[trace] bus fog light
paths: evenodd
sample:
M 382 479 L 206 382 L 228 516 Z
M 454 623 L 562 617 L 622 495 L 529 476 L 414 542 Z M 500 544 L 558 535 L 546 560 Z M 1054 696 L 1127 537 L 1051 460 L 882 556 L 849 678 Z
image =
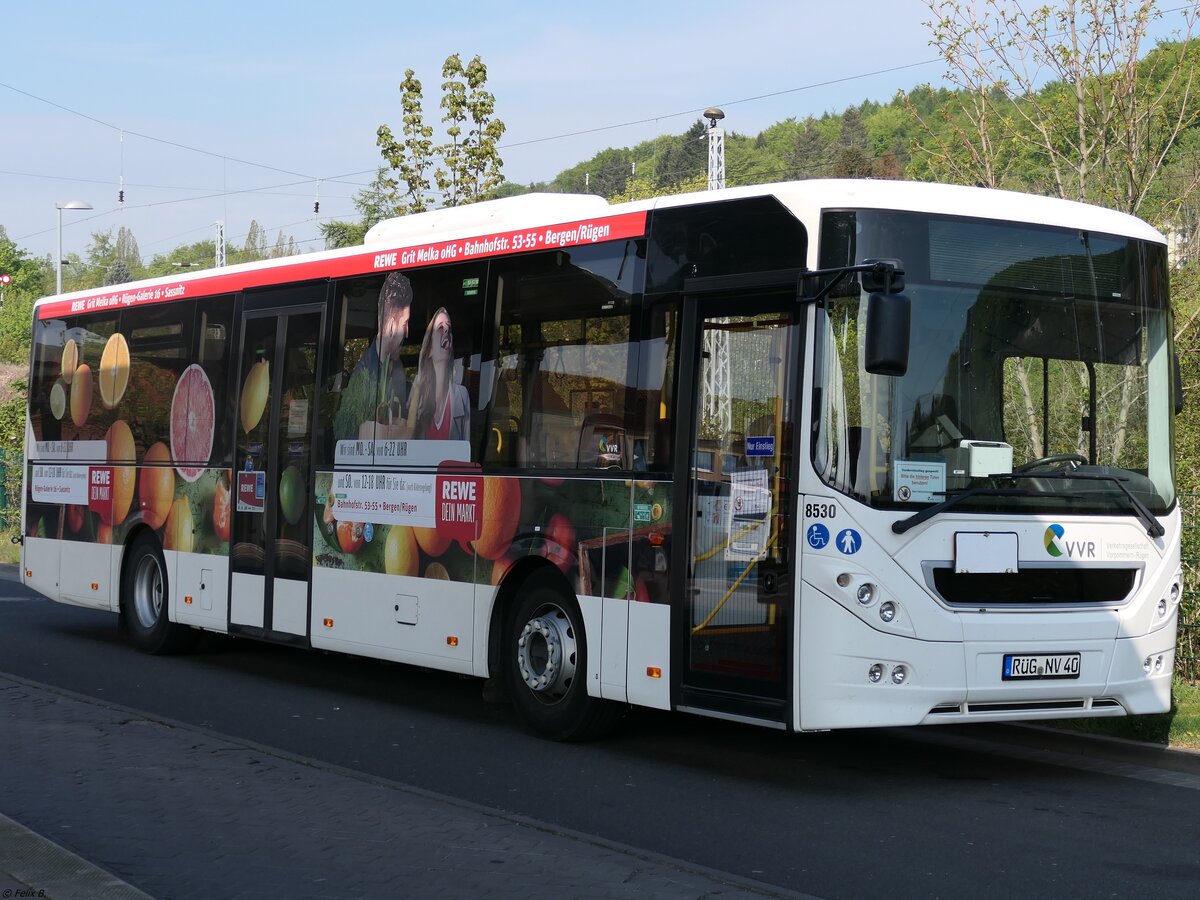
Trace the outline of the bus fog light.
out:
M 902 684 L 906 681 L 908 674 L 906 667 L 902 665 L 897 665 L 892 671 L 891 676 L 893 683 L 898 684 L 896 685 Z
M 876 598 L 877 589 L 875 585 L 871 583 L 865 583 L 860 585 L 857 591 L 857 599 L 860 604 L 864 606 L 869 606 L 873 604 Z
M 1151 671 L 1153 661 L 1151 657 L 1147 656 L 1144 661 L 1143 664 L 1144 671 L 1148 673 Z
M 836 578 L 836 582 L 839 587 L 846 587 L 851 583 L 852 577 L 847 573 L 840 573 Z
M 1160 653 L 1156 658 L 1154 662 L 1154 670 L 1157 674 L 1157 672 L 1161 672 L 1163 665 L 1163 657 Z
M 871 666 L 868 672 L 868 678 L 871 683 L 878 683 L 882 679 L 884 668 L 882 664 L 876 663 Z
M 1161 598 L 1157 606 L 1157 612 L 1159 617 L 1165 617 L 1167 613 L 1168 605 L 1166 598 Z
M 897 609 L 896 604 L 891 601 L 881 604 L 879 611 L 880 618 L 886 623 L 892 622 L 896 615 Z
M 1179 600 L 1181 589 L 1179 582 L 1176 581 L 1171 584 L 1170 591 L 1170 602 L 1173 604 Z

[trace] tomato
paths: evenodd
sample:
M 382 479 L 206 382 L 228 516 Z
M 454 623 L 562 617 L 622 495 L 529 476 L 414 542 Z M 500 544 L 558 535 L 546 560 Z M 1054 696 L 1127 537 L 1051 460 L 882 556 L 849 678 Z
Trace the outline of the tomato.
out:
M 223 478 L 218 480 L 215 491 L 212 514 L 212 522 L 215 535 L 222 541 L 228 541 L 230 537 L 231 513 L 230 491 Z
M 364 532 L 362 523 L 339 521 L 337 527 L 338 543 L 344 553 L 355 554 L 364 544 Z

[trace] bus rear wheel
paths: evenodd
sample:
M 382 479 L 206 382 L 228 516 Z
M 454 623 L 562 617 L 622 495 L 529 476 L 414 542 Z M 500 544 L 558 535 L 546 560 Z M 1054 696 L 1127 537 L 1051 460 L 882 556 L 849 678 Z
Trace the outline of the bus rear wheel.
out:
M 511 618 L 504 646 L 510 693 L 519 716 L 531 730 L 547 738 L 561 741 L 594 739 L 608 732 L 616 723 L 622 710 L 617 704 L 589 696 L 586 689 L 587 649 L 582 615 L 577 602 L 563 586 L 555 583 L 556 573 L 537 573 L 523 586 Z
M 144 532 L 136 538 L 128 551 L 130 555 L 122 576 L 121 595 L 121 615 L 135 645 L 146 653 L 165 654 L 186 652 L 194 646 L 198 634 L 189 627 L 170 622 L 167 607 L 169 600 L 168 582 L 164 558 L 156 538 L 150 532 Z

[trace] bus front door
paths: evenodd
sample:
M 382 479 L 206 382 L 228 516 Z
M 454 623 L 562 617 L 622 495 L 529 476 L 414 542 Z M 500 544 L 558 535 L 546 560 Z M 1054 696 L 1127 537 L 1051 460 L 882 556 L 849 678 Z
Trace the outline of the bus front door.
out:
M 323 298 L 323 289 L 292 289 L 247 295 L 241 323 L 242 342 L 239 365 L 233 505 L 229 632 L 307 646 L 309 635 L 313 516 L 312 455 L 323 304 L 295 305 L 297 301 Z
M 684 502 L 678 504 L 688 536 L 681 605 L 674 618 L 682 654 L 679 707 L 726 716 L 786 724 L 795 579 L 791 521 L 795 513 L 791 496 L 794 396 L 799 339 L 793 311 L 782 300 L 772 303 L 739 296 L 731 301 L 699 301 L 683 337 L 695 358 L 688 458 L 677 461 Z

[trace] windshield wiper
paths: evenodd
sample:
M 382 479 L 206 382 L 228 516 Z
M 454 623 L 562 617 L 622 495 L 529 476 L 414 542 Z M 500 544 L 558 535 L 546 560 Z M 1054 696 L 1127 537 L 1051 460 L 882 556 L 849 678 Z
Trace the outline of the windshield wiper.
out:
M 1125 497 L 1138 518 L 1145 527 L 1150 537 L 1162 537 L 1165 533 L 1165 529 L 1145 504 L 1125 486 L 1124 479 L 1112 474 L 1068 472 L 1050 473 L 1015 473 L 987 476 L 998 478 L 1044 478 L 1064 480 L 1108 481 L 1117 486 Z
M 892 531 L 897 534 L 902 534 L 933 517 L 957 505 L 966 499 L 975 496 L 1001 496 L 1034 497 L 1044 496 L 1044 492 L 1023 488 L 997 488 L 975 487 L 946 493 L 945 499 L 914 514 L 907 518 L 894 522 L 891 527 Z M 990 478 L 995 476 L 985 476 Z
M 1107 481 L 1116 485 L 1129 502 L 1130 506 L 1151 537 L 1160 537 L 1165 534 L 1165 530 L 1144 503 L 1133 494 L 1117 476 L 1094 473 L 1013 473 L 986 475 L 989 480 L 1038 478 Z M 1045 492 L 1022 488 L 996 488 L 978 487 L 948 493 L 945 499 L 906 518 L 893 523 L 891 528 L 894 533 L 901 534 L 974 496 L 1000 496 L 1041 497 L 1046 496 Z

